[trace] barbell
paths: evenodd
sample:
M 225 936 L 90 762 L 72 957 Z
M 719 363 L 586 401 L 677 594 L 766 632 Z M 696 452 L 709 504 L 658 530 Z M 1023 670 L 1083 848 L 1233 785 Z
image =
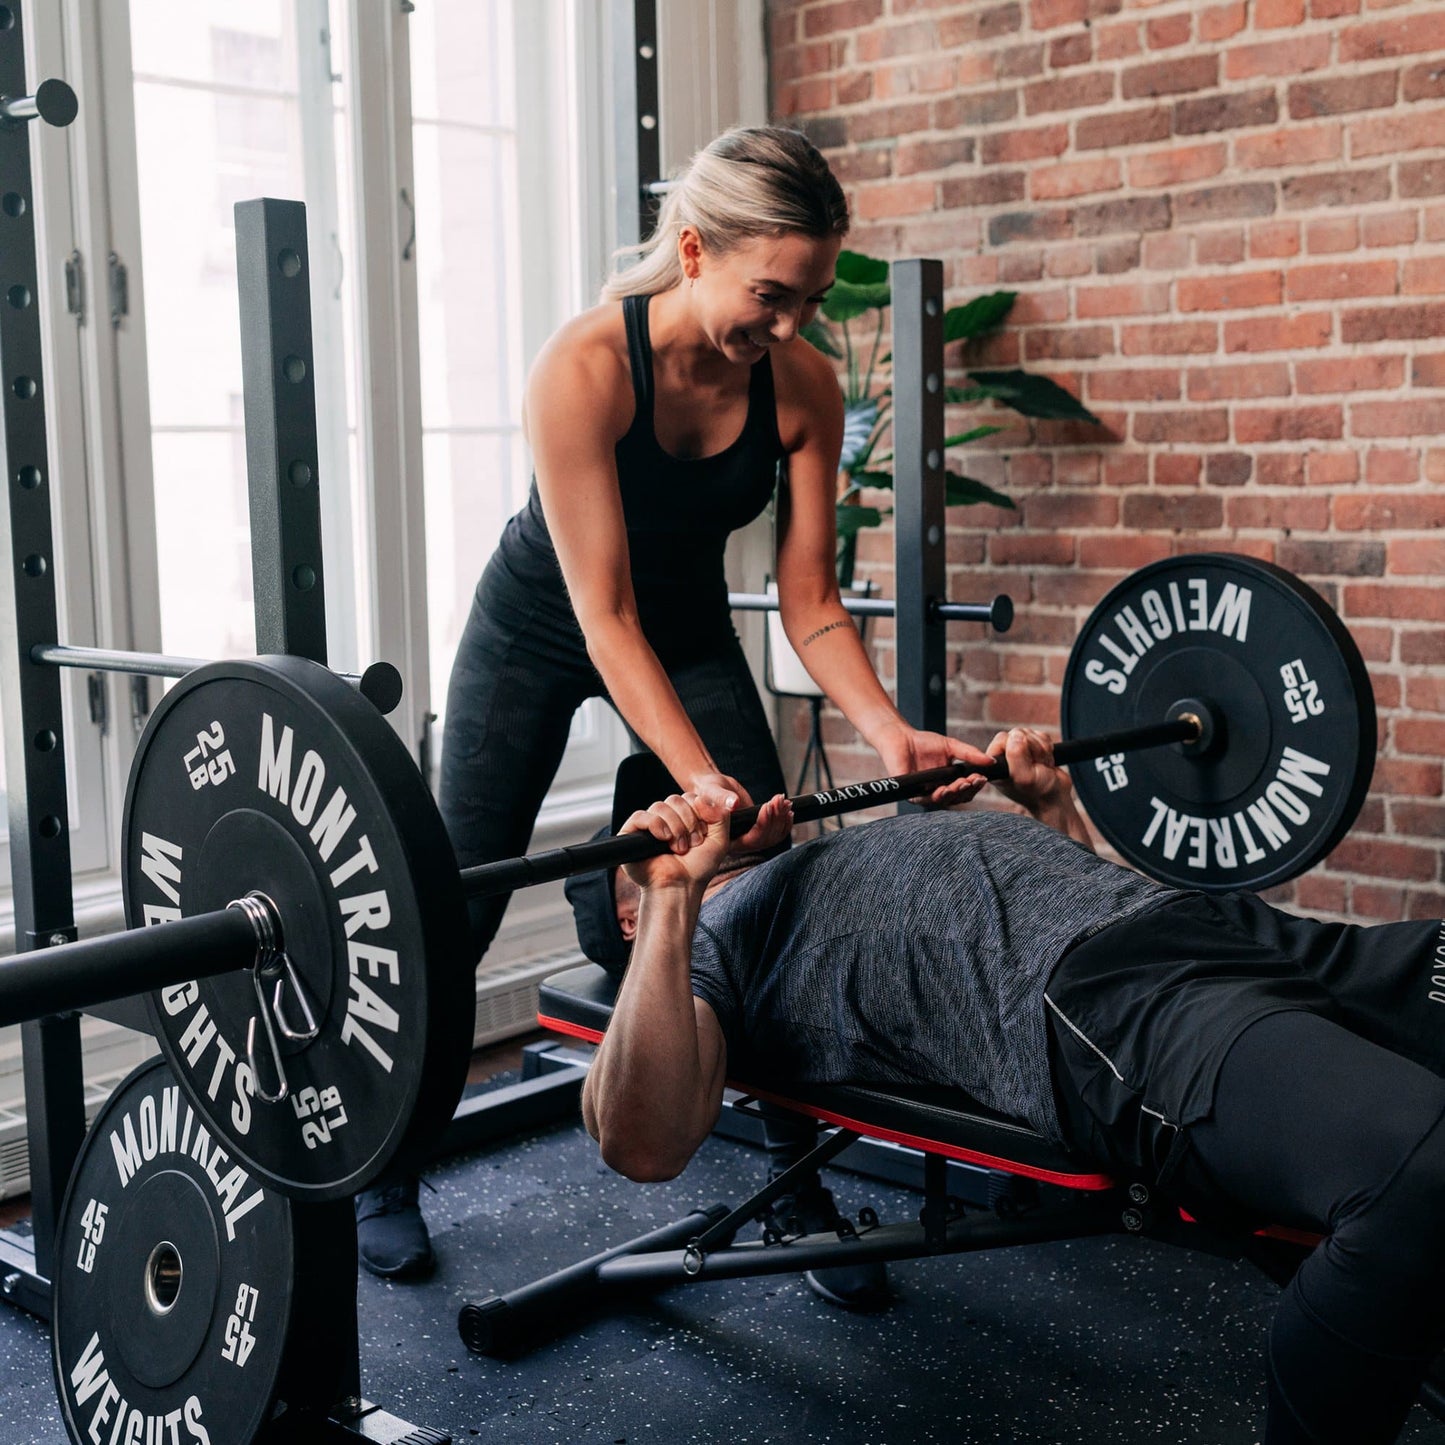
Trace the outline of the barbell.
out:
M 406 749 L 365 696 L 325 668 L 301 658 L 209 664 L 187 675 L 158 705 L 136 749 L 121 828 L 127 933 L 0 959 L 0 1025 L 148 991 L 152 1026 L 190 1105 L 238 1164 L 281 1193 L 302 1200 L 336 1200 L 368 1185 L 392 1162 L 421 1160 L 451 1115 L 464 1083 L 474 1010 L 468 897 L 502 893 L 666 851 L 666 844 L 641 833 L 458 870 L 439 813 Z M 1071 653 L 1061 701 L 1065 740 L 1055 747 L 1094 823 L 1126 859 L 1175 884 L 1209 890 L 1272 885 L 1319 862 L 1356 817 L 1374 765 L 1375 719 L 1368 677 L 1351 637 L 1322 599 L 1283 570 L 1244 557 L 1178 557 L 1146 568 L 1115 588 L 1092 614 Z M 914 797 L 978 769 L 961 763 L 793 798 L 798 822 Z M 733 817 L 735 833 L 751 825 L 751 808 Z

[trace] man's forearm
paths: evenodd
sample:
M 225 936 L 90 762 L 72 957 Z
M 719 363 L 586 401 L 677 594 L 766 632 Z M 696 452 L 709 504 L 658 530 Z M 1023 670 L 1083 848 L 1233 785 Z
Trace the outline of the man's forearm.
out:
M 636 1180 L 667 1179 L 679 1173 L 715 1121 L 714 1059 L 705 1058 L 700 1047 L 697 1011 L 691 988 L 690 959 L 691 941 L 701 900 L 701 887 L 677 887 L 644 891 L 632 957 L 605 1036 L 584 1086 L 583 1117 L 609 1166 Z

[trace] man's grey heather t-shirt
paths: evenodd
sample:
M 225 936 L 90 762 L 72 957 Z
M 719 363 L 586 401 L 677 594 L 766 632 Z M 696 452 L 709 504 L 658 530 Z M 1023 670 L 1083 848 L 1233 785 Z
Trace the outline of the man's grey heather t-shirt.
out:
M 1090 932 L 1177 897 L 1178 893 L 1093 854 L 1055 830 L 1019 815 L 980 810 L 912 814 L 833 832 L 762 864 L 728 885 L 704 905 L 693 945 L 693 992 L 712 1006 L 727 1038 L 730 1074 L 753 1082 L 942 1084 L 962 1088 L 987 1106 L 1027 1122 L 1056 1143 L 1061 1137 L 1048 1069 L 1043 993 L 1050 972 L 1071 944 Z

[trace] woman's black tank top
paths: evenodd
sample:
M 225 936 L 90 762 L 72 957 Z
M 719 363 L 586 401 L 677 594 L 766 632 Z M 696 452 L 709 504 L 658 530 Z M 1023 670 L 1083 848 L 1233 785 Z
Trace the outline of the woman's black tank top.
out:
M 765 355 L 751 370 L 746 418 L 739 436 L 721 451 L 705 458 L 679 459 L 661 449 L 654 428 L 654 392 L 647 296 L 622 300 L 636 408 L 633 422 L 614 450 L 627 533 L 632 580 L 643 632 L 660 658 L 693 655 L 733 637 L 723 561 L 728 534 L 756 519 L 772 497 L 782 453 L 770 356 Z M 495 561 L 546 605 L 571 611 L 534 478 L 525 507 L 506 524 Z

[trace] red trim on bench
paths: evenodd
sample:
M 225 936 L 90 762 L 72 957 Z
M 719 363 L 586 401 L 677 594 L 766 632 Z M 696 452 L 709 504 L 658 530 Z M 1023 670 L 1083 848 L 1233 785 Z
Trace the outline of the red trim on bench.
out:
M 885 1140 L 967 1163 L 1081 1191 L 1100 1191 L 1116 1187 L 1116 1181 L 1108 1175 L 1099 1173 L 1069 1174 L 1036 1167 L 969 1149 L 859 1121 L 833 1111 L 728 1080 L 730 1085 L 752 1095 L 808 1115 L 821 1121 L 846 1128 L 862 1136 Z M 594 1043 L 600 1042 L 603 1031 L 546 1016 L 538 1013 L 538 1023 L 546 1029 Z
M 603 1031 L 553 1018 L 539 1013 L 537 1019 L 539 1026 L 551 1031 L 593 1043 L 600 1043 L 603 1036 Z

